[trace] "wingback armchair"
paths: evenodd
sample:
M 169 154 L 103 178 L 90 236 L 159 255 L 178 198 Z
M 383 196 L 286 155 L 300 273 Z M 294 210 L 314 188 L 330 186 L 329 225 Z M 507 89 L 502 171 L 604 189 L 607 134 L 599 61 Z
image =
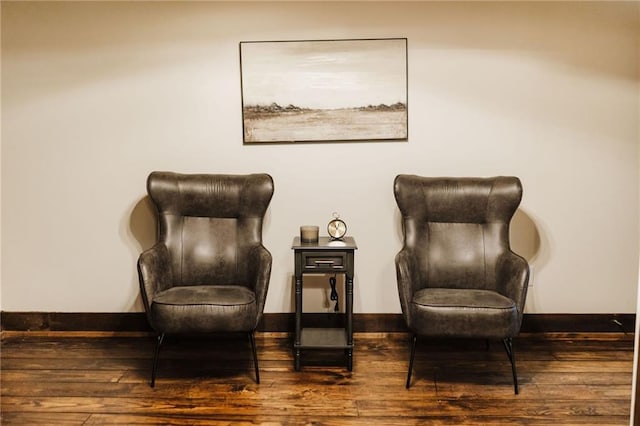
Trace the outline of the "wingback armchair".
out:
M 515 177 L 475 178 L 434 178 L 411 175 L 397 175 L 394 184 L 394 194 L 402 216 L 404 246 L 395 258 L 400 304 L 405 321 L 413 336 L 406 388 L 410 387 L 417 337 L 436 337 L 498 339 L 502 341 L 511 363 L 515 394 L 518 394 L 518 383 L 512 339 L 519 333 L 522 320 L 529 277 L 529 267 L 527 261 L 511 250 L 509 240 L 510 221 L 520 203 L 522 195 L 521 181 Z
M 181 174 L 169 172 L 152 172 L 147 179 L 147 191 L 158 213 L 158 235 L 156 244 L 141 254 L 138 261 L 140 289 L 148 321 L 157 334 L 150 385 L 154 387 L 160 350 L 165 334 L 239 332 L 248 333 L 253 355 L 256 383 L 260 382 L 254 332 L 263 313 L 271 272 L 272 256 L 262 243 L 262 230 L 263 220 L 274 191 L 273 179 L 267 174 L 233 175 Z

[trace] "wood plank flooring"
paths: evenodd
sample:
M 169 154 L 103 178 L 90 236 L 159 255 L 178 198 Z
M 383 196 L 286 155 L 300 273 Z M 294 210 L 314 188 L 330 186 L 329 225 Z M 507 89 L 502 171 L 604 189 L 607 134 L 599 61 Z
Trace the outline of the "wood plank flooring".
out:
M 520 336 L 514 343 L 520 381 L 520 395 L 514 395 L 509 361 L 499 341 L 487 348 L 484 341 L 419 341 L 411 389 L 405 390 L 410 338 L 405 333 L 389 334 L 366 333 L 356 334 L 353 373 L 344 368 L 342 352 L 304 352 L 302 371 L 294 372 L 290 335 L 259 332 L 256 337 L 262 384 L 256 384 L 248 338 L 229 335 L 217 340 L 168 337 L 162 349 L 156 388 L 148 386 L 155 337 L 144 334 L 2 332 L 0 422 L 4 425 L 76 425 L 119 424 L 123 425 L 298 424 L 346 425 L 487 424 L 561 425 L 566 424 L 629 425 L 633 354 L 633 335 L 600 333 L 572 335 L 533 334 Z

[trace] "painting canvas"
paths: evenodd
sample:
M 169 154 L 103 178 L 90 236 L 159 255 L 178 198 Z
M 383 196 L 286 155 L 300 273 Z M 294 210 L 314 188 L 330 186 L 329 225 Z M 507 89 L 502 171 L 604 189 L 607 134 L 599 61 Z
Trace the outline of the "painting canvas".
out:
M 254 42 L 240 42 L 243 131 L 244 144 L 261 143 L 342 141 L 407 140 L 407 38 L 388 39 L 295 41 Z

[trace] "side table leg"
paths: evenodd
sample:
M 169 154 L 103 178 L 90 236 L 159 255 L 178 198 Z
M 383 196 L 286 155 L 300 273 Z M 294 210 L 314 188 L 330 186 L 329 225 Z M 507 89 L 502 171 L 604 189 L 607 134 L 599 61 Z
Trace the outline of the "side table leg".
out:
M 346 299 L 345 303 L 346 323 L 346 328 L 348 344 L 351 345 L 353 344 L 353 276 L 346 276 Z
M 295 371 L 300 371 L 300 361 L 301 351 L 299 347 L 301 343 L 302 319 L 302 275 L 295 277 L 295 310 L 296 308 L 295 317 L 295 344 L 294 365 Z
M 347 344 L 349 346 L 347 350 L 347 365 L 348 371 L 352 371 L 353 367 L 353 274 L 347 274 L 345 278 L 346 278 L 346 302 L 345 300 L 346 322 Z

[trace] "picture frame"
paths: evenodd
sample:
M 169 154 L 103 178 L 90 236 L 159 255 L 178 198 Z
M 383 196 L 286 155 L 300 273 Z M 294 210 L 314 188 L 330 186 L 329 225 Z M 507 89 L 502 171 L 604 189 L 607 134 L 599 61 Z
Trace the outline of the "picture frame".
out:
M 408 89 L 407 38 L 377 39 L 298 40 L 282 41 L 240 41 L 240 55 L 243 137 L 243 144 L 378 141 L 406 141 L 408 137 L 408 119 L 407 96 Z

